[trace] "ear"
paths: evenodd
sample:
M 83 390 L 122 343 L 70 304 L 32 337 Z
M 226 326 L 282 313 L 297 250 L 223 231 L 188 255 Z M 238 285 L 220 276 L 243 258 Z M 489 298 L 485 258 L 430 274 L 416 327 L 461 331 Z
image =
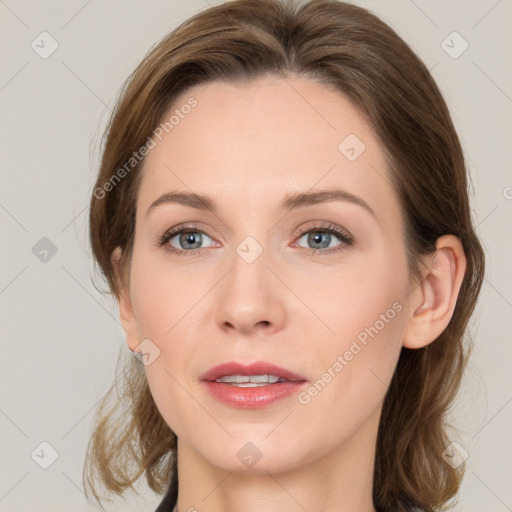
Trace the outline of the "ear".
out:
M 414 289 L 410 303 L 409 314 L 403 340 L 403 346 L 412 349 L 421 348 L 431 343 L 444 331 L 452 317 L 466 268 L 466 260 L 461 242 L 458 237 L 451 235 L 444 235 L 437 240 L 435 253 L 424 260 L 425 266 L 421 283 Z
M 115 271 L 117 281 L 119 285 L 120 295 L 118 299 L 119 305 L 120 320 L 128 347 L 133 353 L 138 346 L 140 343 L 138 337 L 138 330 L 136 321 L 130 296 L 129 283 L 129 279 L 126 279 L 121 270 L 122 249 L 118 246 L 113 252 L 111 256 L 111 261 Z

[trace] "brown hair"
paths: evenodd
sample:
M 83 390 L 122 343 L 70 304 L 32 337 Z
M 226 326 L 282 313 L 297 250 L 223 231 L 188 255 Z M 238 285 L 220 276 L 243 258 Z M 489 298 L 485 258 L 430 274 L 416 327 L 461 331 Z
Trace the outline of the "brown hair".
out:
M 468 263 L 452 319 L 443 333 L 433 343 L 416 350 L 403 348 L 384 402 L 378 434 L 374 475 L 373 498 L 377 510 L 399 512 L 414 506 L 427 511 L 438 510 L 457 494 L 465 467 L 452 468 L 440 456 L 449 443 L 446 418 L 458 389 L 472 346 L 465 348 L 464 334 L 483 282 L 484 254 L 471 222 L 466 169 L 462 148 L 442 94 L 424 64 L 394 30 L 364 8 L 334 0 L 315 0 L 300 3 L 282 0 L 234 0 L 197 13 L 158 43 L 147 55 L 125 83 L 106 130 L 101 166 L 90 205 L 90 239 L 94 257 L 113 295 L 118 299 L 122 284 L 126 284 L 134 238 L 136 204 L 143 159 L 113 184 L 112 179 L 146 141 L 161 121 L 177 96 L 192 86 L 214 80 L 247 80 L 268 73 L 283 77 L 296 74 L 328 85 L 348 97 L 372 125 L 386 155 L 391 178 L 404 213 L 411 276 L 419 279 L 421 255 L 432 254 L 438 236 L 453 234 L 460 238 Z M 84 478 L 98 501 L 94 483 L 98 476 L 106 490 L 121 494 L 144 473 L 150 488 L 160 494 L 171 480 L 177 486 L 176 437 L 156 409 L 141 363 L 129 354 L 130 361 L 125 362 L 122 391 L 112 384 L 97 412 L 95 428 L 89 441 Z M 122 249 L 119 274 L 112 257 L 117 247 Z M 115 403 L 106 407 L 112 395 Z

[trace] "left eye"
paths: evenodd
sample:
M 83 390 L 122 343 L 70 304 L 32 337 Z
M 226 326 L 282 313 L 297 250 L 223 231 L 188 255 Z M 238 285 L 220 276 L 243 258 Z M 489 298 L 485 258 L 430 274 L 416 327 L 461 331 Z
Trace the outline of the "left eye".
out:
M 333 239 L 332 234 L 328 233 L 324 231 L 316 231 L 316 230 L 304 235 L 298 240 L 300 240 L 306 237 L 308 242 L 306 243 L 316 245 L 315 247 L 309 247 L 307 248 L 320 249 L 330 248 L 330 243 Z
M 303 233 L 298 240 L 306 238 L 307 244 L 313 245 L 313 247 L 306 247 L 310 249 L 327 249 L 333 247 L 331 244 L 336 238 L 341 241 L 337 246 L 346 244 L 347 245 L 351 244 L 351 239 L 348 235 L 329 228 L 313 228 Z

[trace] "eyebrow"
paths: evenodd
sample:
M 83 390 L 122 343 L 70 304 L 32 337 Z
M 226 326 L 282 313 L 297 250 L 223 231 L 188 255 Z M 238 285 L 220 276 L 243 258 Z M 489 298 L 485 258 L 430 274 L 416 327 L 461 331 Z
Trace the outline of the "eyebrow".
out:
M 343 201 L 352 203 L 360 206 L 366 210 L 377 219 L 377 216 L 370 206 L 362 198 L 342 189 L 320 190 L 322 191 L 292 193 L 284 196 L 279 206 L 279 210 L 284 211 L 289 211 L 321 203 L 335 201 Z M 189 192 L 176 191 L 163 194 L 150 205 L 146 213 L 146 217 L 156 207 L 163 204 L 179 204 L 200 210 L 218 213 L 218 208 L 217 203 L 211 198 L 205 195 Z

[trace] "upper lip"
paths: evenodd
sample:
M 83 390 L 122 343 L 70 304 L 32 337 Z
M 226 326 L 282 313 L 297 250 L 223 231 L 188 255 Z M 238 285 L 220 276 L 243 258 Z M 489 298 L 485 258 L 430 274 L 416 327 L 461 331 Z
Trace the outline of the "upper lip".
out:
M 249 376 L 254 375 L 271 375 L 280 377 L 290 381 L 306 381 L 305 378 L 270 362 L 263 361 L 259 361 L 254 363 L 246 365 L 236 362 L 229 362 L 213 367 L 201 375 L 200 379 L 204 381 L 215 381 L 216 379 L 224 376 L 239 375 Z

